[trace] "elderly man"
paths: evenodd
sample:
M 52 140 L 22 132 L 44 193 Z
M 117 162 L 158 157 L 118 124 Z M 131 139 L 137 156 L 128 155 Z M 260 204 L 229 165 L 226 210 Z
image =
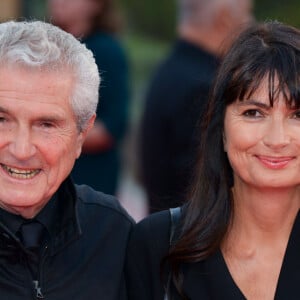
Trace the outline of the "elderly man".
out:
M 252 19 L 252 0 L 178 0 L 178 24 L 177 28 L 178 38 L 170 54 L 159 67 L 151 83 L 146 99 L 145 110 L 142 118 L 140 135 L 141 143 L 141 176 L 150 204 L 150 211 L 153 212 L 181 205 L 186 196 L 193 176 L 193 170 L 196 160 L 196 155 L 199 138 L 196 129 L 199 116 L 203 113 L 213 79 L 225 44 L 231 41 L 235 32 Z
M 5 300 L 32 299 L 75 300 L 98 299 L 126 299 L 123 272 L 123 262 L 128 235 L 132 225 L 132 220 L 114 198 L 95 191 L 87 186 L 75 186 L 69 176 L 75 161 L 79 157 L 84 139 L 94 122 L 98 96 L 99 78 L 98 71 L 91 52 L 71 35 L 50 24 L 37 21 L 33 22 L 10 22 L 0 24 L 0 258 L 1 262 L 0 275 L 0 297 Z

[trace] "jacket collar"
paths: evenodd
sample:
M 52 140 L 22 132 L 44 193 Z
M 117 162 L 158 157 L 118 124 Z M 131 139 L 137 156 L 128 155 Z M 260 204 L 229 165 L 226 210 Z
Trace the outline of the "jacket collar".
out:
M 73 182 L 69 176 L 61 185 L 57 192 L 58 204 L 56 210 L 57 214 L 52 220 L 48 229 L 50 234 L 50 241 L 49 245 L 50 255 L 54 255 L 67 245 L 74 240 L 79 238 L 82 232 L 79 220 L 78 213 L 78 203 L 76 190 Z
M 75 239 L 79 238 L 82 232 L 78 216 L 78 204 L 76 190 L 74 184 L 69 176 L 61 185 L 55 195 L 53 200 L 57 201 L 54 206 L 54 210 L 50 211 L 51 217 L 45 225 L 49 233 L 50 237 L 48 244 L 49 254 L 54 255 Z M 0 252 L 4 251 L 8 251 L 16 249 L 21 249 L 26 252 L 26 251 L 13 231 L 11 231 L 0 219 Z M 46 211 L 42 211 L 48 207 L 46 206 L 41 212 L 41 216 L 48 213 Z

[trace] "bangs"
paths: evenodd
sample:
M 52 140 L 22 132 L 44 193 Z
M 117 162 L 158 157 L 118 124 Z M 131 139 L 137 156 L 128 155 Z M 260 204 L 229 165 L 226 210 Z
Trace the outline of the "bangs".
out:
M 271 107 L 278 98 L 279 94 L 283 95 L 287 105 L 294 108 L 300 108 L 300 54 L 299 47 L 294 47 L 294 45 L 288 45 L 280 41 L 275 41 L 265 37 L 252 38 L 252 47 L 247 48 L 247 42 L 242 46 L 243 51 L 237 53 L 236 61 L 230 60 L 234 63 L 230 67 L 229 74 L 233 74 L 228 79 L 228 83 L 224 93 L 226 106 L 236 101 L 241 101 L 249 99 L 255 91 L 259 88 L 263 81 L 268 82 L 269 98 Z

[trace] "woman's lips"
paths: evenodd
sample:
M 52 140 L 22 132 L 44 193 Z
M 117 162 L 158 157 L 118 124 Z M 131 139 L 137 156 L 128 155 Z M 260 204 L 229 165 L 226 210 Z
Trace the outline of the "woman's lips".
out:
M 291 156 L 278 157 L 266 156 L 262 156 L 258 155 L 256 156 L 261 163 L 268 168 L 273 169 L 281 169 L 286 167 L 289 163 L 291 161 L 295 158 Z

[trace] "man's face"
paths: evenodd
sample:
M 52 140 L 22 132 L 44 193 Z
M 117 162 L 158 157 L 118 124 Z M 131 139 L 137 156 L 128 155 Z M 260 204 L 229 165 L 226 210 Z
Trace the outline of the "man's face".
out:
M 247 26 L 249 24 L 254 21 L 253 8 L 253 1 L 251 0 L 238 0 L 234 8 L 233 25 L 233 30 L 238 30 L 238 28 L 242 25 L 241 31 L 243 28 L 243 26 Z
M 71 74 L 67 72 L 59 73 L 27 70 L 22 68 L 15 68 L 1 67 L 0 72 L 0 206 L 10 212 L 22 215 L 27 218 L 33 217 L 47 202 L 56 191 L 62 182 L 69 174 L 76 159 L 80 154 L 85 133 L 79 133 L 77 128 L 74 114 L 69 101 L 73 86 Z

